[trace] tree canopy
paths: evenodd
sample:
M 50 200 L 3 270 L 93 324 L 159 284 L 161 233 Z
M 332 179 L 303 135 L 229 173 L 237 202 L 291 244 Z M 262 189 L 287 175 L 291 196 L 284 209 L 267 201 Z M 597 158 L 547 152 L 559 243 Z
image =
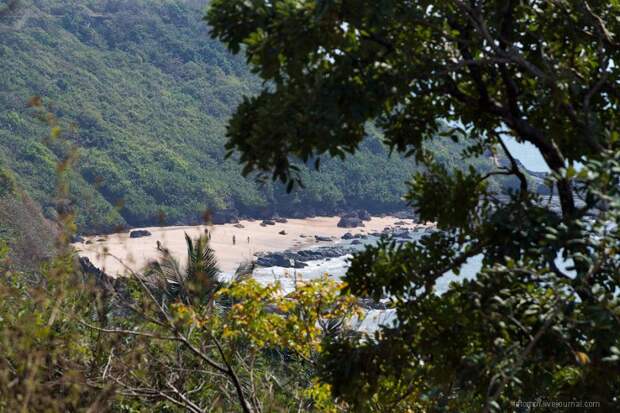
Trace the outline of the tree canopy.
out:
M 253 71 L 265 81 L 261 94 L 245 98 L 229 122 L 227 149 L 240 155 L 246 173 L 259 170 L 293 186 L 300 180 L 296 166 L 298 159 L 320 167 L 319 157 L 345 157 L 358 151 L 372 123 L 382 130 L 385 143 L 397 152 L 414 157 L 427 167 L 410 181 L 407 199 L 423 220 L 435 221 L 441 230 L 402 247 L 387 241 L 356 256 L 346 278 L 349 290 L 358 295 L 385 299 L 397 310 L 398 322 L 371 338 L 343 337 L 331 339 L 324 359 L 325 377 L 332 385 L 333 394 L 359 409 L 404 410 L 416 407 L 439 411 L 501 411 L 517 400 L 546 399 L 568 401 L 592 399 L 609 408 L 618 403 L 620 326 L 618 213 L 620 90 L 619 1 L 530 1 L 496 0 L 397 1 L 213 0 L 207 16 L 212 36 L 223 41 L 234 53 L 244 53 Z M 559 200 L 559 212 L 534 191 L 505 143 L 508 138 L 533 144 L 551 170 L 546 180 Z M 450 139 L 465 144 L 464 157 L 473 157 L 485 151 L 503 154 L 509 162 L 485 174 L 434 158 L 432 143 Z M 458 272 L 466 261 L 481 254 L 483 265 L 475 279 L 456 284 L 440 297 L 432 292 L 436 281 L 448 271 Z M 508 199 L 497 196 L 486 183 L 494 175 L 514 175 L 521 184 Z

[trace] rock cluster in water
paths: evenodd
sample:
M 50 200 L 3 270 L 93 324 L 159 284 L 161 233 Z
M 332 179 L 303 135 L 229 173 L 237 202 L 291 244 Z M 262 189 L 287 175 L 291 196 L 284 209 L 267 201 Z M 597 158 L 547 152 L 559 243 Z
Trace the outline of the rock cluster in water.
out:
M 417 229 L 412 230 L 404 228 L 395 228 L 387 227 L 381 232 L 375 232 L 368 234 L 356 234 L 346 233 L 340 238 L 351 241 L 346 245 L 329 245 L 316 248 L 298 251 L 288 250 L 281 252 L 265 253 L 261 253 L 257 255 L 256 265 L 264 267 L 302 268 L 306 267 L 308 261 L 321 260 L 326 260 L 347 255 L 359 250 L 356 246 L 363 244 L 362 240 L 367 239 L 371 236 L 377 238 L 384 236 L 391 236 L 398 242 L 404 242 L 413 238 L 412 232 L 420 231 Z M 315 241 L 332 241 L 332 238 L 315 235 Z
M 293 251 L 289 250 L 281 252 L 269 253 L 262 254 L 257 258 L 256 263 L 257 265 L 265 267 L 272 267 L 274 266 L 288 268 L 303 268 L 307 266 L 306 262 L 316 260 L 340 257 L 351 253 L 351 249 L 339 246 L 327 246 L 309 250 Z

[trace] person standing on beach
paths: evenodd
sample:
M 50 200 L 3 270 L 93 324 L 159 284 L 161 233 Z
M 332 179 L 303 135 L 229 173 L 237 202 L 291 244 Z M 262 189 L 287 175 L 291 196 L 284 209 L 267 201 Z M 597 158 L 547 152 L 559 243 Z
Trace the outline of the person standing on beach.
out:
M 236 237 L 237 236 L 233 235 L 232 240 L 233 245 L 236 245 Z

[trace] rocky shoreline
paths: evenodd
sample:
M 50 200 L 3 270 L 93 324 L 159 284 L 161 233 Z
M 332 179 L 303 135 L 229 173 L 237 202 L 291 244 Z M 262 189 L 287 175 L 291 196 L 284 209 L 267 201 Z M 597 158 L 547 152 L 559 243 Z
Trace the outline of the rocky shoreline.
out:
M 265 252 L 256 254 L 256 259 L 255 264 L 260 267 L 277 267 L 301 269 L 307 267 L 309 261 L 327 260 L 352 254 L 359 251 L 363 244 L 385 238 L 393 239 L 397 242 L 405 242 L 413 239 L 416 235 L 435 230 L 432 228 L 404 228 L 399 225 L 408 225 L 403 220 L 395 223 L 396 227 L 387 227 L 381 232 L 373 232 L 366 234 L 359 233 L 354 235 L 349 232 L 344 234 L 340 239 L 346 243 L 341 244 L 321 245 L 310 248 L 299 250 L 288 249 L 280 252 Z M 335 242 L 336 240 L 326 237 L 315 235 L 316 241 L 328 241 Z

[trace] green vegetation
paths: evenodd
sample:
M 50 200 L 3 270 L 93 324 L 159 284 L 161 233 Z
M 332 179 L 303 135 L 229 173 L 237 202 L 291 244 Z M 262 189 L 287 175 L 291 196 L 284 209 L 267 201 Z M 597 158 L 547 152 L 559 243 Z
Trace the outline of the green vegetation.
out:
M 46 130 L 26 104 L 32 96 L 40 96 L 44 105 L 57 117 L 67 138 L 77 150 L 80 158 L 71 181 L 71 201 L 79 208 L 78 227 L 87 232 L 112 230 L 118 225 L 170 224 L 200 222 L 204 211 L 235 208 L 243 215 L 333 212 L 337 209 L 364 208 L 380 211 L 402 208 L 401 196 L 405 190 L 405 182 L 416 169 L 413 162 L 394 155 L 390 160 L 375 128 L 369 128 L 370 138 L 358 154 L 345 163 L 329 160 L 323 163 L 321 173 L 310 173 L 308 169 L 301 169 L 307 189 L 288 196 L 281 185 L 268 182 L 262 187 L 240 175 L 241 169 L 235 159 L 224 161 L 226 122 L 243 95 L 252 95 L 260 89 L 260 81 L 249 72 L 243 59 L 231 56 L 220 43 L 209 38 L 207 25 L 201 20 L 202 10 L 192 2 L 176 0 L 148 1 L 144 0 L 104 1 L 35 0 L 23 3 L 16 13 L 30 13 L 21 30 L 3 30 L 0 45 L 0 158 L 13 172 L 21 187 L 42 206 L 46 215 L 53 218 L 56 163 L 71 149 L 45 143 Z M 459 157 L 444 145 L 445 156 Z M 4 18 L 7 25 L 19 19 Z
M 349 293 L 388 301 L 398 314 L 398 323 L 365 340 L 345 335 L 330 338 L 322 355 L 323 379 L 332 386 L 332 396 L 355 411 L 521 411 L 510 402 L 544 400 L 563 402 L 595 401 L 606 411 L 618 410 L 620 383 L 620 132 L 619 1 L 395 1 L 213 0 L 208 16 L 215 37 L 225 42 L 234 53 L 244 53 L 268 87 L 241 104 L 229 123 L 227 149 L 238 151 L 247 171 L 270 173 L 284 181 L 295 183 L 298 178 L 292 159 L 355 154 L 367 138 L 366 126 L 373 121 L 385 132 L 384 139 L 395 151 L 414 156 L 426 165 L 410 182 L 407 199 L 423 220 L 436 221 L 440 232 L 425 235 L 421 240 L 400 246 L 387 241 L 356 256 L 346 276 Z M 561 211 L 555 210 L 536 194 L 503 141 L 508 137 L 535 145 L 552 172 L 549 180 L 559 197 Z M 454 137 L 470 148 L 470 157 L 485 151 L 504 153 L 508 164 L 486 173 L 442 161 L 431 144 L 445 136 L 436 119 L 460 126 Z M 440 297 L 433 292 L 437 281 L 449 269 L 457 273 L 469 258 L 482 255 L 482 267 L 475 279 L 453 285 Z M 487 180 L 494 175 L 510 175 L 520 182 L 508 200 L 497 199 Z M 541 411 L 569 411 L 555 408 L 542 405 Z

